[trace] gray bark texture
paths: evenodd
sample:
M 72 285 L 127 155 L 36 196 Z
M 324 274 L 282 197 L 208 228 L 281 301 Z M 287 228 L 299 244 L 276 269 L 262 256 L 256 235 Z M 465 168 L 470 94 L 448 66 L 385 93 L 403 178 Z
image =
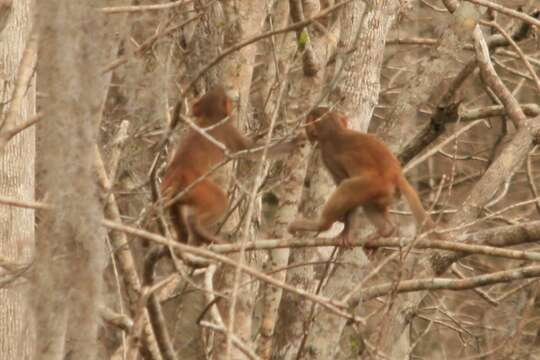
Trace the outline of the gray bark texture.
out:
M 30 317 L 29 290 L 28 283 L 17 280 L 10 287 L 0 288 L 0 357 L 7 359 L 34 359 L 33 350 L 34 337 L 32 317 Z M 2 104 L 1 112 L 3 121 L 10 108 L 9 104 L 17 78 L 17 71 L 20 65 L 22 56 L 28 42 L 32 24 L 31 8 L 32 0 L 22 0 L 7 4 L 2 4 L 0 11 L 3 29 L 0 34 L 1 83 L 3 89 L 0 100 Z M 14 137 L 0 153 L 0 195 L 27 200 L 33 200 L 34 192 L 35 128 L 29 128 Z M 34 210 L 1 205 L 0 210 L 0 256 L 10 262 L 23 265 L 31 262 L 34 252 Z M 16 109 L 15 125 L 21 124 L 35 114 L 35 81 L 31 80 L 22 101 L 20 108 Z M 5 129 L 0 126 L 0 133 Z

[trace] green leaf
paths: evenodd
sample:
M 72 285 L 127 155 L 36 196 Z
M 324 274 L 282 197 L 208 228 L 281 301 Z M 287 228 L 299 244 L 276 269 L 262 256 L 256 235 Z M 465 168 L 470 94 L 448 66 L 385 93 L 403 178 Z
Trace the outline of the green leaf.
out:
M 298 47 L 302 50 L 304 50 L 306 46 L 309 42 L 310 41 L 309 36 L 306 30 L 304 29 L 299 35 L 297 40 L 298 44 Z

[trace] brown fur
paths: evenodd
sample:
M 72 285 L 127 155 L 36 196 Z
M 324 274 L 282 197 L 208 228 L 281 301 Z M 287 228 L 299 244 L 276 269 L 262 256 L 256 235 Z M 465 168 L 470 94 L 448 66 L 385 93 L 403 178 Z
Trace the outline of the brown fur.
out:
M 179 241 L 197 245 L 201 243 L 222 242 L 220 238 L 211 234 L 207 229 L 213 224 L 220 220 L 228 207 L 228 199 L 222 189 L 208 177 L 200 181 L 176 202 L 170 209 L 171 218 Z M 194 182 L 205 175 L 213 166 L 224 160 L 224 152 L 221 148 L 193 129 L 189 129 L 186 135 L 177 149 L 171 162 L 166 170 L 160 189 L 162 195 L 167 198 L 171 198 L 184 190 Z M 196 118 L 196 124 L 201 127 L 209 127 L 218 123 L 221 124 L 206 131 L 209 135 L 222 144 L 232 153 L 251 148 L 254 144 L 253 140 L 246 137 L 229 121 L 219 123 L 232 113 L 232 102 L 222 87 L 217 86 L 209 91 L 193 104 L 192 109 L 193 114 Z M 278 144 L 269 149 L 270 156 L 289 152 L 300 143 L 296 138 L 291 141 Z
M 318 220 L 299 219 L 291 223 L 288 229 L 291 233 L 298 231 L 327 231 L 335 221 L 343 221 L 345 225 L 341 238 L 343 246 L 351 246 L 349 235 L 351 216 L 357 207 L 362 206 L 367 217 L 377 228 L 380 236 L 390 236 L 394 231 L 394 227 L 389 218 L 388 208 L 401 193 L 405 196 L 418 225 L 423 225 L 431 229 L 434 224 L 424 209 L 416 192 L 404 176 L 399 162 L 386 145 L 375 136 L 358 132 L 347 128 L 347 117 L 343 114 L 323 107 L 319 107 L 310 112 L 306 119 L 306 134 L 311 141 L 317 141 L 320 147 L 324 165 L 330 173 L 337 187 L 324 206 L 321 216 Z

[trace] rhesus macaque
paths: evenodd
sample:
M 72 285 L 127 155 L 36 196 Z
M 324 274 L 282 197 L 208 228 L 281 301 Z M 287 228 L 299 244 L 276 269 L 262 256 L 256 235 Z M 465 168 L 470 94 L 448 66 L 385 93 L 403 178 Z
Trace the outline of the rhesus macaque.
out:
M 209 232 L 208 227 L 217 222 L 224 214 L 228 206 L 228 200 L 226 195 L 218 185 L 209 178 L 204 178 L 208 171 L 215 165 L 224 160 L 224 150 L 195 130 L 191 128 L 183 139 L 167 169 L 160 187 L 161 194 L 166 198 L 172 198 L 196 181 L 198 182 L 170 208 L 171 218 L 179 241 L 196 245 L 215 242 L 219 243 L 224 241 Z M 254 141 L 244 136 L 229 120 L 223 121 L 226 117 L 230 116 L 232 109 L 232 102 L 222 87 L 216 86 L 195 102 L 192 107 L 192 112 L 196 119 L 195 123 L 202 128 L 209 127 L 207 134 L 222 144 L 232 153 L 253 147 Z M 301 142 L 301 136 L 290 141 L 280 143 L 269 148 L 269 156 L 292 151 Z
M 300 219 L 292 222 L 288 228 L 288 232 L 307 231 L 321 232 L 328 230 L 335 221 L 344 221 L 344 228 L 340 236 L 341 246 L 350 247 L 351 243 L 349 237 L 351 217 L 357 207 L 362 206 L 367 217 L 378 230 L 378 235 L 386 237 L 394 233 L 394 226 L 389 218 L 389 207 L 401 193 L 405 196 L 418 225 L 431 229 L 435 226 L 423 207 L 417 194 L 404 176 L 399 162 L 385 144 L 373 135 L 361 133 L 347 128 L 347 119 L 344 114 L 324 107 L 318 107 L 310 112 L 306 119 L 306 133 L 309 140 L 319 144 L 324 165 L 330 173 L 337 187 L 325 204 L 319 220 Z

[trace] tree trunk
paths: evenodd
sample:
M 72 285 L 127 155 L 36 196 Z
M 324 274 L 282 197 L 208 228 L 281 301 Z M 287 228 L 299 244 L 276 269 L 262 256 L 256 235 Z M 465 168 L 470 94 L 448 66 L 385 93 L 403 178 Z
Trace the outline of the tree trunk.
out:
M 33 359 L 34 336 L 33 329 L 33 319 L 29 315 L 28 286 L 17 282 L 15 286 L 0 289 L 0 323 L 2 324 L 0 334 L 0 357 L 4 359 Z M 1 32 L 0 53 L 2 60 L 2 75 L 3 89 L 1 97 L 2 104 L 9 104 L 11 99 L 22 55 L 27 43 L 32 25 L 32 20 L 30 8 L 32 2 L 28 0 L 20 0 L 0 8 L 2 19 L 6 19 L 5 26 Z M 31 127 L 14 137 L 0 153 L 0 195 L 25 200 L 34 200 L 34 192 L 35 130 Z M 34 253 L 34 210 L 0 205 L 0 256 L 19 264 L 29 263 Z M 35 113 L 35 81 L 31 80 L 19 109 L 14 109 L 17 115 L 16 124 L 24 122 Z M 8 107 L 3 107 L 2 112 L 2 120 L 4 120 Z
M 100 224 L 103 218 L 102 207 L 98 200 L 94 169 L 95 150 L 100 106 L 103 96 L 102 79 L 99 75 L 99 62 L 103 60 L 104 45 L 100 42 L 103 28 L 97 21 L 95 10 L 88 4 L 66 0 L 39 3 L 40 64 L 38 70 L 42 77 L 43 90 L 47 95 L 47 101 L 44 107 L 45 117 L 43 124 L 43 185 L 53 209 L 46 213 L 40 226 L 40 237 L 36 257 L 36 285 L 35 290 L 38 352 L 41 359 L 63 359 L 68 352 L 74 359 L 97 359 L 98 308 L 102 305 L 102 274 L 106 257 L 104 246 L 105 235 Z
M 234 294 L 235 281 L 239 285 L 250 280 L 249 276 L 229 267 L 221 267 L 218 289 L 227 288 L 233 292 L 232 296 L 236 298 L 231 301 L 223 301 L 220 306 L 226 327 L 233 323 L 233 332 L 247 344 L 251 345 L 253 309 L 256 285 L 242 288 L 241 295 Z M 223 73 L 221 80 L 228 90 L 233 99 L 237 100 L 236 112 L 238 121 L 236 125 L 240 128 L 246 128 L 249 97 L 257 47 L 253 44 L 245 47 L 224 59 L 223 64 Z M 254 0 L 228 0 L 222 2 L 225 21 L 227 25 L 224 35 L 224 44 L 226 48 L 251 36 L 260 32 L 265 16 L 266 1 Z M 247 358 L 240 350 L 228 343 L 221 334 L 216 336 L 218 349 L 225 350 L 216 352 L 215 359 L 242 359 Z M 246 262 L 246 258 L 239 255 L 231 255 L 239 262 Z M 247 234 L 240 232 L 237 241 L 242 241 L 248 238 Z M 249 189 L 253 186 L 252 182 L 247 182 Z M 234 214 L 231 219 L 238 219 Z M 226 224 L 224 230 L 228 229 Z M 234 311 L 230 311 L 234 306 Z
M 352 57 L 345 59 L 344 71 L 340 79 L 342 86 L 341 90 L 345 96 L 345 100 L 342 105 L 351 117 L 350 127 L 364 131 L 368 128 L 380 88 L 379 79 L 386 39 L 389 30 L 397 14 L 397 2 L 393 0 L 375 2 L 365 10 L 366 14 L 362 18 L 359 2 L 353 2 L 343 8 L 342 13 L 346 15 L 341 24 L 341 32 L 343 52 L 354 50 L 346 55 Z M 338 357 L 341 340 L 346 321 L 321 309 L 316 315 L 312 328 L 307 337 L 304 351 L 306 359 L 328 359 Z M 323 293 L 332 297 L 339 298 L 351 290 L 364 276 L 364 266 L 366 259 L 358 247 L 352 251 L 341 252 L 337 258 L 343 265 L 336 268 L 324 289 Z M 347 353 L 352 346 L 347 346 L 343 350 Z

